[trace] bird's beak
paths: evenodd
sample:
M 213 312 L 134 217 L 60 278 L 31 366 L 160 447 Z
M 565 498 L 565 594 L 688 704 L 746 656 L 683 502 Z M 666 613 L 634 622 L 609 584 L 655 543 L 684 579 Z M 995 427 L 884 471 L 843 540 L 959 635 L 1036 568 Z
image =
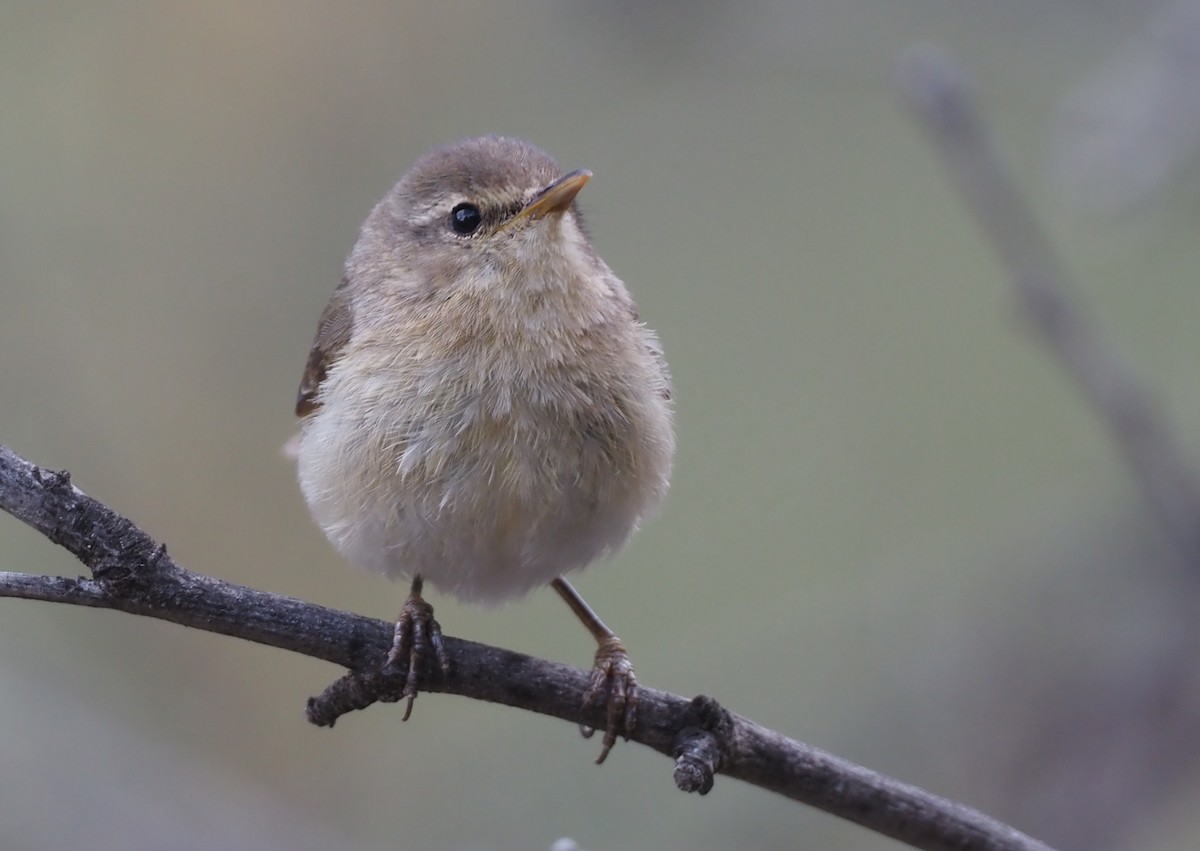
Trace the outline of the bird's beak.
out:
M 592 171 L 581 169 L 569 173 L 553 182 L 540 191 L 537 195 L 509 221 L 509 225 L 525 218 L 540 218 L 567 210 L 578 193 L 592 176 Z

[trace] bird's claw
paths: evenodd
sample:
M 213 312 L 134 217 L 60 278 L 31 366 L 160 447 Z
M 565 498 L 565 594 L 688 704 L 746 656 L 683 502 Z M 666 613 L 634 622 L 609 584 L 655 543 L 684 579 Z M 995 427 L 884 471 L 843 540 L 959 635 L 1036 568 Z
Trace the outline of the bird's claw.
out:
M 404 674 L 404 685 L 398 697 L 407 700 L 403 720 L 407 721 L 411 714 L 414 701 L 423 682 L 431 673 L 431 662 L 436 660 L 438 673 L 445 676 L 450 670 L 450 660 L 444 644 L 440 626 L 433 616 L 433 608 L 415 590 L 407 599 L 395 625 L 393 645 L 382 668 L 385 674 Z
M 605 704 L 605 727 L 601 751 L 595 763 L 602 764 L 620 735 L 628 740 L 636 724 L 637 696 L 637 683 L 632 663 L 622 642 L 615 635 L 601 640 L 582 705 L 585 712 L 595 705 L 601 703 Z M 581 725 L 581 733 L 587 738 L 596 731 L 588 725 Z

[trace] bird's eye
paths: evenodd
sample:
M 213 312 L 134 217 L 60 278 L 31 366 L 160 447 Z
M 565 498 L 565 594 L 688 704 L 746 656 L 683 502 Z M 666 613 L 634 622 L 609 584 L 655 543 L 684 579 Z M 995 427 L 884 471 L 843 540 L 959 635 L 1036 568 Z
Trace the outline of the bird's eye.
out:
M 483 219 L 482 215 L 478 207 L 469 203 L 460 203 L 452 209 L 450 216 L 450 223 L 453 230 L 459 235 L 469 235 L 473 233 L 481 226 Z

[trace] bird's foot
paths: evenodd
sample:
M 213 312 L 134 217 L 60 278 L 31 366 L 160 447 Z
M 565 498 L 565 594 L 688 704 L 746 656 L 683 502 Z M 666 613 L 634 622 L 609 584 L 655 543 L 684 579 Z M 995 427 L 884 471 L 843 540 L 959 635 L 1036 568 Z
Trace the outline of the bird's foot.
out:
M 404 676 L 404 684 L 398 698 L 407 700 L 403 721 L 408 719 L 412 713 L 413 704 L 422 684 L 431 673 L 431 663 L 436 661 L 438 673 L 444 676 L 450 672 L 450 658 L 444 646 L 440 625 L 433 616 L 433 607 L 422 598 L 420 580 L 416 580 L 395 625 L 393 646 L 381 670 L 386 675 Z
M 614 634 L 600 640 L 589 683 L 584 695 L 583 707 L 585 711 L 597 704 L 605 705 L 605 727 L 601 751 L 595 763 L 603 763 L 619 735 L 628 740 L 636 722 L 637 696 L 637 684 L 633 666 L 625 647 Z M 589 737 L 596 731 L 588 726 L 581 726 L 581 731 L 585 737 Z

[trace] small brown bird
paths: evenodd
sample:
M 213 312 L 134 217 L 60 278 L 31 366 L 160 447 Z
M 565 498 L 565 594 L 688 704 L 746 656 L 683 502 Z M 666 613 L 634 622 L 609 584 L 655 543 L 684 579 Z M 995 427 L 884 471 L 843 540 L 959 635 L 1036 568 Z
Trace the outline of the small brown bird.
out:
M 295 406 L 302 428 L 295 447 L 300 485 L 314 519 L 345 558 L 370 570 L 413 581 L 387 662 L 409 665 L 404 691 L 410 709 L 433 652 L 444 673 L 450 669 L 432 609 L 422 598 L 423 580 L 464 600 L 498 602 L 552 584 L 600 644 L 584 705 L 606 703 L 606 728 L 599 763 L 636 721 L 636 680 L 626 649 L 562 576 L 617 551 L 662 501 L 668 486 L 674 449 L 670 378 L 658 339 L 641 323 L 627 289 L 593 250 L 573 199 L 592 175 L 583 169 L 564 175 L 550 155 L 523 140 L 490 136 L 457 142 L 426 154 L 377 205 L 362 226 L 333 297 L 321 316 Z

